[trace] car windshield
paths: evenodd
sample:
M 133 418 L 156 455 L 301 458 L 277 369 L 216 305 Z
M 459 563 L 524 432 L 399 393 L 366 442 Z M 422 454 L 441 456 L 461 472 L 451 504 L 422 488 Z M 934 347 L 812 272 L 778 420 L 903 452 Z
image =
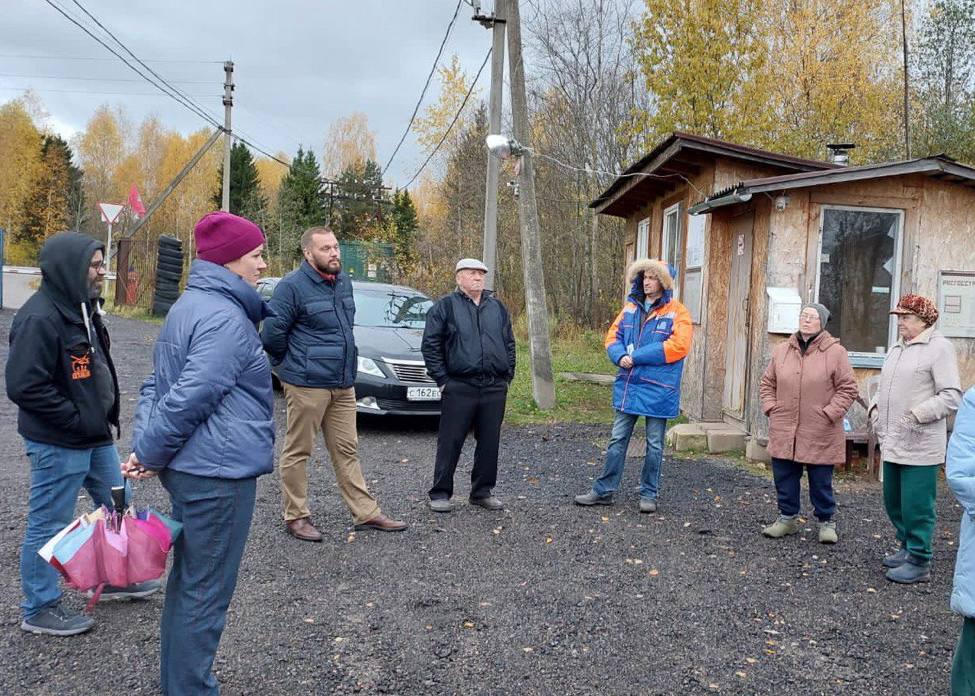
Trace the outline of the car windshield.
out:
M 356 325 L 373 327 L 424 328 L 426 315 L 434 302 L 424 295 L 401 288 L 389 288 L 364 290 L 360 286 L 355 289 Z

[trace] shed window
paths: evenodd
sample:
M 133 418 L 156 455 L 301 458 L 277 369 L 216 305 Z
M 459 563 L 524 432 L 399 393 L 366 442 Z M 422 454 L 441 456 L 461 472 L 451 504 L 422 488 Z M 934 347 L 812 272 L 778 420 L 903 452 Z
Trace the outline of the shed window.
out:
M 662 242 L 662 258 L 679 272 L 674 284 L 674 297 L 680 297 L 680 281 L 682 277 L 682 260 L 684 248 L 684 228 L 682 210 L 682 205 L 678 203 L 664 210 Z
M 647 258 L 649 245 L 649 228 L 650 218 L 644 218 L 638 222 L 636 242 L 636 259 L 640 259 Z
M 855 365 L 869 366 L 881 362 L 889 346 L 895 339 L 895 323 L 889 314 L 898 296 L 899 254 L 903 212 L 896 210 L 823 206 L 821 222 L 819 272 L 817 282 L 817 298 L 831 313 L 828 331 L 842 341 Z

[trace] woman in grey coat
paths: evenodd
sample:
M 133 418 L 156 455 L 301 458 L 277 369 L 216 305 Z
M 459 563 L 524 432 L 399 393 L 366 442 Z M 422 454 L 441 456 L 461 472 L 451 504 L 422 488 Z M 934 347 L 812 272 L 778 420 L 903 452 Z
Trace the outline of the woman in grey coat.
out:
M 933 327 L 938 318 L 938 310 L 929 298 L 911 294 L 901 297 L 892 313 L 897 315 L 899 340 L 888 352 L 881 374 L 879 390 L 868 413 L 880 444 L 883 463 L 883 486 L 885 509 L 895 529 L 900 550 L 884 559 L 887 579 L 899 583 L 910 584 L 929 580 L 932 539 L 935 527 L 935 503 L 939 468 L 944 463 L 947 441 L 947 418 L 957 410 L 961 396 L 959 372 L 953 344 Z

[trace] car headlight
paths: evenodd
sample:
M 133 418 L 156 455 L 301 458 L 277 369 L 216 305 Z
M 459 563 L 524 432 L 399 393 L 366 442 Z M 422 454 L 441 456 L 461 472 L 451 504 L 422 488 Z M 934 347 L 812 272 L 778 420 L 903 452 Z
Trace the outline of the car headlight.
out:
M 357 372 L 383 378 L 387 377 L 378 366 L 374 360 L 367 357 L 358 356 Z

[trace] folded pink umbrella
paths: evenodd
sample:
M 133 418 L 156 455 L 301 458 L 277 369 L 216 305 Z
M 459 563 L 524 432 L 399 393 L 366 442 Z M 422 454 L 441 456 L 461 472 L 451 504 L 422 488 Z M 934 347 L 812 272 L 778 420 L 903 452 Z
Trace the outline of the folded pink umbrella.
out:
M 89 524 L 80 521 L 55 544 L 49 562 L 62 573 L 68 585 L 82 591 L 95 590 L 89 609 L 96 603 L 105 585 L 122 587 L 159 578 L 165 570 L 167 555 L 174 539 L 182 529 L 180 524 L 154 511 L 141 511 L 135 516 L 106 512 L 104 516 Z

